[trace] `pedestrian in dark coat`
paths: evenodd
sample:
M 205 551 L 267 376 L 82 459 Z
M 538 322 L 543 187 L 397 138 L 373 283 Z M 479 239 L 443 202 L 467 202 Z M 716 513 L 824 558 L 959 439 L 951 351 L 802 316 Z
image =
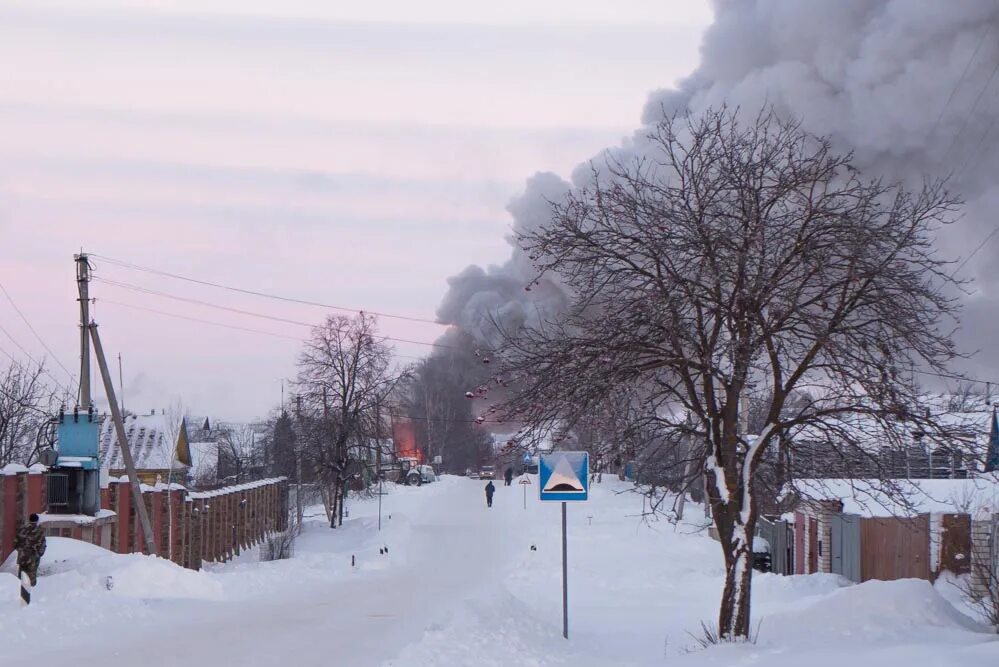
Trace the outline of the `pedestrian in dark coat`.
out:
M 513 475 L 513 471 L 511 467 L 507 467 L 504 474 L 505 482 L 505 486 L 511 486 L 512 482 Z
M 37 514 L 31 514 L 27 523 L 23 523 L 16 532 L 14 545 L 18 552 L 17 560 L 19 569 L 29 576 L 32 586 L 36 585 L 38 567 L 42 556 L 46 549 L 46 539 L 43 531 L 38 523 L 39 518 Z
M 491 507 L 492 503 L 493 495 L 495 491 L 495 487 L 491 481 L 489 481 L 485 488 L 487 507 Z

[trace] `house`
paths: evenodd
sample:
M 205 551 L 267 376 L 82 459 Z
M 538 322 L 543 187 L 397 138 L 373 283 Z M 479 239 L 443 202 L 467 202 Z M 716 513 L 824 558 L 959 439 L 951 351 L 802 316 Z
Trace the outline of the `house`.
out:
M 868 479 L 802 479 L 793 481 L 786 496 L 794 505 L 792 522 L 773 522 L 772 525 L 787 524 L 792 536 L 791 559 L 783 573 L 804 574 L 819 572 L 836 573 L 858 582 L 873 579 L 919 578 L 933 580 L 945 569 L 959 575 L 967 573 L 971 564 L 973 518 L 999 513 L 999 474 L 985 474 L 965 479 L 880 480 Z
M 186 481 L 193 464 L 186 423 L 183 417 L 178 421 L 162 412 L 152 411 L 146 415 L 129 415 L 124 419 L 125 435 L 140 482 L 150 485 L 169 480 L 180 482 Z M 101 423 L 100 436 L 100 454 L 101 469 L 112 477 L 121 477 L 127 474 L 116 429 L 112 419 L 105 416 Z

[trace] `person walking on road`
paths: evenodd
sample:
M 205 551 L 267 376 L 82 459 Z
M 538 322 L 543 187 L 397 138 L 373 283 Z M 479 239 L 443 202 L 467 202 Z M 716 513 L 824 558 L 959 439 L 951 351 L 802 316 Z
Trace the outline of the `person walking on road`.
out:
M 511 467 L 507 467 L 504 474 L 505 482 L 505 486 L 511 486 L 512 482 L 513 475 L 513 471 Z
M 493 495 L 495 491 L 495 487 L 491 481 L 489 481 L 485 488 L 487 507 L 491 507 L 492 503 Z
M 18 529 L 15 536 L 14 546 L 18 553 L 17 561 L 19 570 L 28 576 L 33 587 L 36 583 L 38 567 L 42 556 L 46 549 L 46 539 L 43 531 L 38 524 L 39 518 L 37 514 L 31 514 L 27 523 L 23 523 Z

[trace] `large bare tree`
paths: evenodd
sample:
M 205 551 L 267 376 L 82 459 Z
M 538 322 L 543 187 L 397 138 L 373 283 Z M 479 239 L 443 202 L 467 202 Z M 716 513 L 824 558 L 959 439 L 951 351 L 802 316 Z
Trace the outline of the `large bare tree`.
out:
M 934 237 L 960 206 L 937 181 L 915 189 L 865 178 L 830 143 L 769 110 L 752 117 L 724 108 L 699 115 L 667 117 L 652 130 L 643 159 L 608 160 L 606 167 L 594 169 L 590 183 L 552 204 L 551 222 L 519 239 L 542 273 L 553 273 L 575 294 L 571 310 L 556 321 L 510 334 L 502 355 L 505 373 L 518 378 L 520 390 L 506 405 L 509 416 L 539 428 L 562 428 L 579 420 L 622 387 L 630 387 L 662 429 L 685 437 L 665 438 L 662 455 L 683 446 L 678 462 L 695 455 L 724 556 L 726 574 L 719 616 L 719 637 L 731 640 L 750 636 L 751 545 L 758 514 L 757 475 L 764 460 L 803 442 L 822 443 L 845 460 L 869 456 L 871 438 L 894 442 L 916 429 L 930 437 L 948 435 L 939 419 L 920 408 L 920 393 L 910 369 L 944 370 L 955 355 L 949 329 L 957 312 L 947 265 L 934 253 Z M 740 397 L 750 394 L 763 403 L 759 432 L 750 436 L 740 418 Z
M 332 528 L 343 522 L 344 502 L 349 479 L 356 471 L 359 462 L 351 457 L 352 449 L 364 448 L 381 433 L 378 410 L 397 381 L 391 374 L 391 349 L 377 333 L 377 319 L 364 313 L 354 317 L 330 316 L 313 330 L 310 338 L 304 345 L 298 363 L 298 390 L 302 399 L 302 413 L 299 418 L 303 456 L 313 471 L 323 493 Z

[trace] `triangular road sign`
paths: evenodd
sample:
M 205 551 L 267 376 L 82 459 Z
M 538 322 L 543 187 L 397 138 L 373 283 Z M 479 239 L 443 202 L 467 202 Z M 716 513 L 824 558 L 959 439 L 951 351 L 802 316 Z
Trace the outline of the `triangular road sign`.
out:
M 545 501 L 584 501 L 588 499 L 589 465 L 589 458 L 587 452 L 567 452 L 562 451 L 542 456 L 539 468 L 540 488 L 540 500 Z
M 562 456 L 558 460 L 552 473 L 544 486 L 544 491 L 582 492 L 586 489 L 566 457 Z

